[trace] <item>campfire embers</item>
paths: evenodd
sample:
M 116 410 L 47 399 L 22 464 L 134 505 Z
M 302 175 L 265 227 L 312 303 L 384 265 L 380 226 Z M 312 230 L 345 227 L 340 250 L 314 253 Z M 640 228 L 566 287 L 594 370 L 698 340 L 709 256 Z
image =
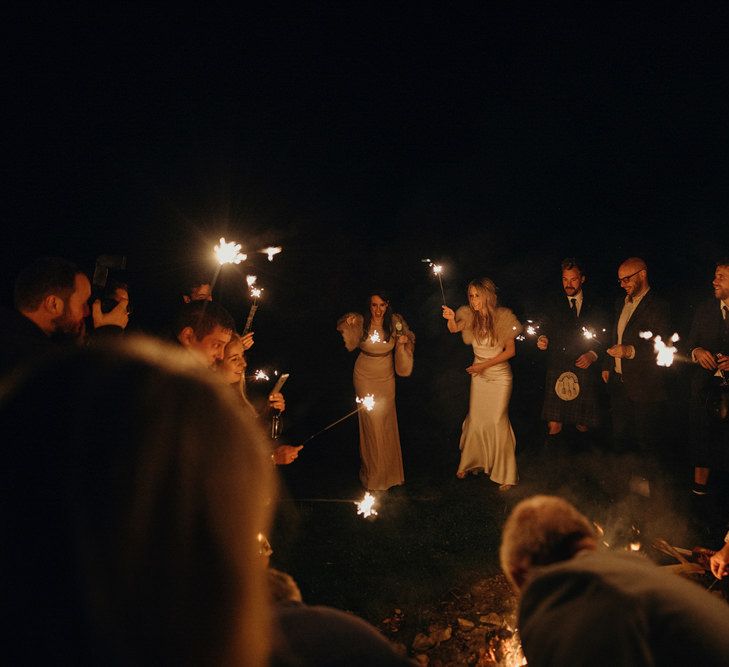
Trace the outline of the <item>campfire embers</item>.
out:
M 466 664 L 481 667 L 515 667 L 526 664 L 515 624 L 516 599 L 513 591 L 502 574 L 476 582 L 467 592 L 456 590 L 451 591 L 449 599 L 442 601 L 438 609 L 420 610 L 421 618 L 417 633 L 409 645 L 420 664 Z M 381 626 L 385 634 L 395 641 L 404 642 L 408 627 L 399 609 L 383 622 Z

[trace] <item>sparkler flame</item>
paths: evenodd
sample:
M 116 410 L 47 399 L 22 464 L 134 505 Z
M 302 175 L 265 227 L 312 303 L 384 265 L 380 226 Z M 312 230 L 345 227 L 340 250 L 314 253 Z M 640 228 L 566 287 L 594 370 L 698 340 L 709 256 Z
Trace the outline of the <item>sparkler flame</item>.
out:
M 219 245 L 215 245 L 214 253 L 218 261 L 221 265 L 226 264 L 238 264 L 246 260 L 248 256 L 244 253 L 241 253 L 241 245 L 233 241 L 229 242 L 225 241 L 224 237 L 220 237 Z
M 590 330 L 583 326 L 582 328 L 583 336 L 588 340 L 597 338 L 596 337 L 596 333 L 595 335 L 594 331 Z
M 680 339 L 679 334 L 675 333 L 668 339 L 668 343 L 664 342 L 659 334 L 653 338 L 654 346 L 654 350 L 657 355 L 656 362 L 658 366 L 669 367 L 673 364 L 674 358 L 677 352 L 677 348 L 673 344 Z M 646 340 L 650 340 L 653 336 L 652 331 L 639 332 L 640 337 Z
M 372 516 L 376 516 L 377 512 L 374 508 L 374 504 L 376 499 L 370 492 L 366 492 L 362 500 L 355 503 L 357 507 L 357 514 L 366 518 Z
M 442 265 L 438 265 L 434 264 L 432 266 L 433 273 L 436 275 L 440 275 L 443 269 Z
M 252 287 L 255 283 L 257 279 L 257 276 L 253 275 L 247 275 L 246 278 L 247 286 Z
M 267 381 L 270 379 L 268 375 L 262 370 L 256 370 L 254 374 L 254 380 L 257 381 L 263 381 L 263 380 Z
M 376 343 L 381 342 L 381 339 L 378 331 L 374 330 L 372 334 L 371 334 L 369 338 L 372 343 Z
M 269 261 L 273 261 L 273 257 L 283 251 L 281 246 L 272 247 L 271 246 L 258 251 L 267 255 Z
M 261 295 L 263 288 L 255 287 L 251 287 L 251 297 L 257 300 Z
M 368 411 L 372 411 L 375 406 L 375 400 L 373 394 L 368 394 L 361 398 L 356 396 L 356 402 L 360 404 Z

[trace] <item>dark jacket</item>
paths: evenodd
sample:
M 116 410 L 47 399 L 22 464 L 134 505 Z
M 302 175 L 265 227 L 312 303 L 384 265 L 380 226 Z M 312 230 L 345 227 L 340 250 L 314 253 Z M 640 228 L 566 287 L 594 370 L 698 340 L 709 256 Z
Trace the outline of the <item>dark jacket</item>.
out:
M 5 375 L 13 369 L 47 354 L 56 348 L 55 343 L 32 321 L 15 310 L 3 309 L 0 315 L 0 376 Z
M 627 323 L 622 338 L 622 344 L 634 346 L 635 358 L 621 360 L 623 382 L 630 400 L 636 402 L 651 402 L 666 400 L 665 375 L 666 369 L 657 365 L 653 339 L 656 335 L 660 335 L 666 341 L 674 332 L 670 330 L 669 305 L 651 288 L 643 297 Z M 624 303 L 624 297 L 615 302 L 614 318 L 611 330 L 611 346 L 617 344 L 617 326 Z M 614 359 L 607 354 L 603 368 L 614 373 Z M 643 332 L 651 332 L 651 339 L 645 339 L 639 335 Z

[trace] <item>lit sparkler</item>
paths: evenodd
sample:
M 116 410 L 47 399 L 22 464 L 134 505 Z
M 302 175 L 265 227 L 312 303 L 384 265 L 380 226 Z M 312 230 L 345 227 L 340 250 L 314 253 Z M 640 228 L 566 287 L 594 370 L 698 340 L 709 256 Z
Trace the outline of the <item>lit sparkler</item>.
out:
M 529 336 L 533 336 L 537 335 L 540 325 L 529 319 L 528 318 L 527 323 L 528 323 L 524 330 L 524 333 L 516 336 L 516 340 L 521 341 L 525 340 L 527 335 Z M 516 331 L 517 327 L 513 325 L 512 330 Z
M 247 286 L 252 287 L 255 283 L 257 279 L 257 276 L 253 275 L 247 275 L 246 278 Z
M 374 343 L 382 342 L 378 331 L 374 330 L 370 337 L 369 336 L 371 342 Z
M 377 512 L 374 508 L 374 504 L 376 499 L 370 492 L 366 492 L 362 500 L 355 503 L 357 507 L 357 514 L 367 518 L 371 516 L 377 516 Z
M 245 253 L 241 253 L 241 245 L 233 241 L 227 243 L 222 236 L 218 244 L 214 248 L 214 253 L 220 265 L 229 264 L 239 264 L 247 259 L 247 255 Z
M 584 337 L 589 340 L 597 340 L 597 336 L 595 332 L 583 326 L 582 328 L 582 332 Z
M 316 437 L 363 409 L 369 412 L 373 410 L 375 406 L 375 399 L 373 394 L 368 394 L 361 398 L 356 396 L 356 401 L 358 407 L 325 427 L 316 433 L 310 436 L 300 444 L 304 445 Z
M 654 340 L 654 349 L 657 354 L 657 365 L 666 367 L 670 367 L 673 363 L 677 348 L 672 344 L 679 340 L 678 334 L 674 333 L 669 340 L 669 344 L 663 342 L 660 336 L 656 336 Z
M 446 301 L 441 276 L 443 269 L 442 265 L 436 264 L 427 258 L 420 261 L 427 263 L 432 268 L 433 274 L 438 277 L 439 284 L 442 296 L 443 304 L 445 307 Z
M 253 319 L 258 307 L 258 301 L 264 288 L 256 287 L 253 283 L 255 282 L 256 276 L 248 276 L 247 280 L 250 287 L 250 294 L 253 299 L 253 302 L 249 311 L 243 332 L 243 336 L 250 331 Z M 252 278 L 252 283 L 248 280 Z
M 255 371 L 253 378 L 256 381 L 267 381 L 270 379 L 268 375 L 262 370 L 261 371 L 260 369 Z
M 282 252 L 282 247 L 278 246 L 274 247 L 270 246 L 259 251 L 260 252 L 267 255 L 269 261 L 273 261 L 273 257 L 281 252 Z
M 639 332 L 639 337 L 649 341 L 653 337 L 654 346 L 654 350 L 657 356 L 656 362 L 658 366 L 669 367 L 673 364 L 674 359 L 676 355 L 677 349 L 673 344 L 679 340 L 679 335 L 675 332 L 668 340 L 668 342 L 664 342 L 660 335 L 653 336 L 651 331 Z

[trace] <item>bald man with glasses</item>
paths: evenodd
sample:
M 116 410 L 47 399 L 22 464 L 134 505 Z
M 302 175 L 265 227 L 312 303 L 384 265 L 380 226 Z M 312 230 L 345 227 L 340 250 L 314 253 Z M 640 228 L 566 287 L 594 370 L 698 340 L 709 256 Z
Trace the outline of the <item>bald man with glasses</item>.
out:
M 662 414 L 666 398 L 665 369 L 657 365 L 652 337 L 660 334 L 664 340 L 671 335 L 668 304 L 653 291 L 649 283 L 647 265 L 642 258 L 632 257 L 623 262 L 618 269 L 618 282 L 626 295 L 616 301 L 610 344 L 601 377 L 609 387 L 614 445 L 617 453 L 633 455 L 630 484 L 632 490 L 644 496 L 650 496 L 650 479 L 655 478 L 662 456 Z M 650 337 L 640 337 L 644 332 L 652 332 Z

